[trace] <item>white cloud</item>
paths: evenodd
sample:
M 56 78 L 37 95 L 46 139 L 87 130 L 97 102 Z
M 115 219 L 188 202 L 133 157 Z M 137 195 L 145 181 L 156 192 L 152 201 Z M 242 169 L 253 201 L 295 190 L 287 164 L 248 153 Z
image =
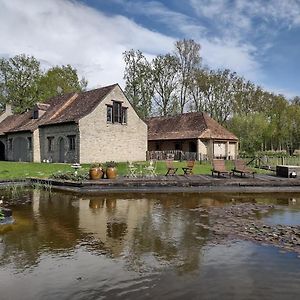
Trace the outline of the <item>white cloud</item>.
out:
M 171 38 L 156 32 L 151 31 L 138 25 L 132 21 L 122 16 L 108 16 L 98 11 L 75 2 L 64 0 L 0 0 L 0 41 L 0 56 L 11 56 L 22 53 L 35 56 L 38 60 L 42 61 L 45 67 L 64 64 L 70 64 L 78 69 L 79 73 L 87 78 L 91 87 L 109 84 L 117 82 L 122 84 L 124 67 L 122 55 L 124 51 L 132 48 L 142 50 L 147 56 L 162 52 L 170 51 L 175 41 Z
M 158 22 L 168 24 L 168 26 L 178 33 L 179 37 L 190 38 L 201 44 L 201 55 L 205 64 L 212 68 L 228 68 L 247 78 L 256 82 L 261 78 L 263 78 L 263 74 L 260 65 L 256 59 L 256 48 L 251 43 L 241 42 L 239 38 L 239 30 L 231 28 L 229 34 L 224 34 L 227 27 L 222 22 L 222 33 L 219 37 L 212 32 L 208 33 L 208 29 L 203 26 L 199 18 L 193 18 L 171 10 L 162 4 L 156 1 L 152 1 L 146 2 L 142 1 L 112 0 L 122 5 L 129 11 L 133 11 L 137 14 L 153 17 Z M 232 13 L 227 8 L 229 1 L 225 0 L 206 0 L 189 0 L 196 14 L 208 16 L 218 23 L 220 19 L 225 20 L 230 16 L 233 17 Z M 250 27 L 250 21 L 238 15 L 234 17 L 239 27 L 245 30 Z

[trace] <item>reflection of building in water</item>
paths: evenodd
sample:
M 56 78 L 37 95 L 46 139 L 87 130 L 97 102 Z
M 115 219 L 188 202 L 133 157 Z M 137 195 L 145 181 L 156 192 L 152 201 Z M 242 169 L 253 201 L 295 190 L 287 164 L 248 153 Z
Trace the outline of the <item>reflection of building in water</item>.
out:
M 94 237 L 99 238 L 103 244 L 116 256 L 120 255 L 126 246 L 126 241 L 130 241 L 138 224 L 141 222 L 145 215 L 151 211 L 152 202 L 146 199 L 140 199 L 132 201 L 108 197 L 97 197 L 99 198 L 81 199 L 79 203 L 80 210 L 79 211 L 79 227 L 84 231 L 88 233 L 92 233 Z

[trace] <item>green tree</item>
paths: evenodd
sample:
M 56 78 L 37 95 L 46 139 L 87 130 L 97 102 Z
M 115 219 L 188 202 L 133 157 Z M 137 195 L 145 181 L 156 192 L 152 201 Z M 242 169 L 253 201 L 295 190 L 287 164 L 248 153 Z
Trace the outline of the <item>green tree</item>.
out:
M 8 59 L 0 58 L 0 100 L 2 107 L 6 103 L 11 104 L 15 112 L 19 113 L 23 112 L 32 107 L 38 98 L 38 82 L 40 78 L 41 74 L 40 67 L 40 63 L 32 56 L 26 56 L 25 54 L 21 54 Z
M 163 116 L 175 114 L 178 112 L 178 106 L 177 97 L 176 93 L 178 84 L 177 76 L 178 72 L 178 61 L 176 57 L 169 54 L 165 55 L 160 55 L 153 59 L 152 64 L 152 70 L 154 86 L 154 101 L 158 109 L 158 113 Z
M 38 83 L 38 87 L 39 101 L 42 102 L 57 95 L 62 94 L 73 92 L 80 92 L 85 90 L 87 86 L 87 81 L 83 78 L 79 80 L 76 69 L 75 69 L 70 65 L 62 66 L 56 66 L 49 69 L 46 73 L 41 76 Z
M 184 39 L 176 42 L 175 45 L 175 55 L 177 59 L 178 65 L 179 97 L 178 95 L 179 101 L 180 112 L 183 113 L 186 105 L 190 101 L 188 89 L 191 83 L 193 71 L 199 68 L 201 63 L 200 51 L 201 47 L 199 43 L 198 45 L 193 39 L 188 40 Z
M 153 81 L 151 67 L 141 51 L 130 50 L 123 53 L 125 64 L 125 68 L 124 77 L 126 85 L 124 92 L 135 109 L 141 118 L 145 118 L 149 117 L 151 113 L 152 103 L 152 99 L 154 91 Z
M 246 115 L 234 115 L 228 123 L 228 127 L 232 132 L 236 134 L 239 139 L 240 145 L 240 150 L 247 153 L 249 155 L 254 155 L 256 151 L 263 150 L 265 138 L 268 129 L 269 123 L 263 114 L 257 113 Z

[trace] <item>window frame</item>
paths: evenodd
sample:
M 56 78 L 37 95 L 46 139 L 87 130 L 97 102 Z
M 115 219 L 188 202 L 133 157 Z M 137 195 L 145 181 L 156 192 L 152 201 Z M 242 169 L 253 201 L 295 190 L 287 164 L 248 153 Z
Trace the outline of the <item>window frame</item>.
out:
M 69 144 L 69 151 L 75 151 L 76 149 L 76 135 L 68 135 L 67 138 L 68 136 Z
M 27 137 L 28 149 L 30 152 L 32 149 L 32 137 Z
M 48 152 L 53 152 L 54 150 L 54 136 L 49 136 L 48 138 L 47 136 L 48 144 Z
M 122 124 L 127 124 L 128 120 L 128 107 L 123 107 L 122 105 L 121 110 L 121 118 Z
M 122 102 L 113 100 L 113 123 L 117 123 L 122 124 Z
M 108 105 L 107 103 L 106 107 L 107 105 L 106 115 L 106 119 L 107 123 L 113 123 L 113 107 L 112 105 Z M 109 120 L 108 116 L 109 118 L 109 109 L 110 111 L 110 120 Z

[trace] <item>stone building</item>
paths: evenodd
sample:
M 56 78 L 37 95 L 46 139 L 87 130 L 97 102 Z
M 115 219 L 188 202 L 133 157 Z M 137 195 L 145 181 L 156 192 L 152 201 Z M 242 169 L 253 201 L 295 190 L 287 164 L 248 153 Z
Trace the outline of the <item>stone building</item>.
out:
M 206 114 L 201 112 L 192 112 L 170 117 L 155 117 L 147 120 L 148 130 L 148 151 L 175 151 L 175 150 L 194 153 L 197 159 L 210 159 L 214 158 L 235 159 L 238 154 L 238 138 Z
M 17 115 L 12 114 L 9 107 L 0 117 L 0 156 L 1 160 L 18 161 L 29 161 L 40 162 L 46 160 L 52 162 L 73 162 L 86 163 L 95 162 L 137 160 L 145 160 L 147 147 L 147 126 L 138 116 L 125 96 L 118 84 L 80 93 L 72 93 L 55 97 L 44 103 L 37 103 L 33 110 Z

